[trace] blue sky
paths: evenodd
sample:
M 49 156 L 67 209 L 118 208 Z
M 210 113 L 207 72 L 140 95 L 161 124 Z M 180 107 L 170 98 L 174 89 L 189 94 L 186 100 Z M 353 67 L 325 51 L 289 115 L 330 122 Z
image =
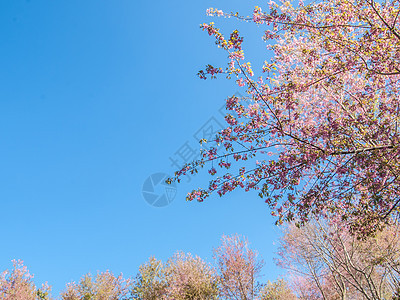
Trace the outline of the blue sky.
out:
M 266 2 L 235 0 L 212 1 L 204 0 L 194 1 L 84 0 L 53 1 L 37 0 L 15 0 L 0 2 L 0 219 L 1 225 L 0 270 L 10 268 L 12 259 L 23 259 L 38 284 L 48 280 L 56 295 L 68 281 L 78 280 L 85 273 L 109 270 L 134 277 L 140 265 L 153 255 L 165 260 L 177 250 L 191 252 L 211 261 L 211 249 L 218 246 L 221 235 L 235 233 L 244 234 L 265 259 L 264 279 L 275 279 L 279 273 L 272 260 L 276 249 L 274 242 L 279 232 L 266 206 L 256 194 L 237 191 L 220 199 L 216 194 L 203 203 L 185 202 L 185 195 L 191 190 L 206 182 L 207 176 L 200 174 L 190 181 L 179 184 L 174 202 L 163 208 L 154 208 L 143 200 L 141 189 L 147 177 L 156 172 L 173 173 L 170 159 L 186 141 L 193 147 L 197 145 L 193 136 L 212 117 L 217 118 L 226 97 L 240 91 L 233 82 L 223 79 L 202 81 L 195 74 L 207 64 L 224 65 L 226 55 L 214 45 L 213 39 L 199 29 L 199 23 L 214 21 L 226 33 L 238 27 L 245 35 L 244 47 L 257 71 L 267 56 L 261 37 L 262 28 L 228 19 L 212 19 L 204 14 L 209 6 L 249 14 L 256 4 L 265 6 Z

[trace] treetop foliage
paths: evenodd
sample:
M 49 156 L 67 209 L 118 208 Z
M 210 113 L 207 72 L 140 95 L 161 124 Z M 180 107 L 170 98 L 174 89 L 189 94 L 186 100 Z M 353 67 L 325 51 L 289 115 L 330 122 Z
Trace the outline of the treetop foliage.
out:
M 213 78 L 221 74 L 235 79 L 238 86 L 246 90 L 246 97 L 231 96 L 226 99 L 226 107 L 229 112 L 226 116 L 227 125 L 202 153 L 202 158 L 184 166 L 172 180 L 179 180 L 182 175 L 196 172 L 206 165 L 213 178 L 208 186 L 188 193 L 187 200 L 203 201 L 213 193 L 223 195 L 237 188 L 256 190 L 269 206 L 278 223 L 295 220 L 299 224 L 304 224 L 313 216 L 336 216 L 337 222 L 345 222 L 353 232 L 362 235 L 373 234 L 398 216 L 400 201 L 399 128 L 400 48 L 400 2 L 396 0 L 381 1 L 367 0 L 321 0 L 308 3 L 285 1 L 278 3 L 271 1 L 268 8 L 255 7 L 251 16 L 243 16 L 238 13 L 227 13 L 214 8 L 208 10 L 209 15 L 250 22 L 265 29 L 264 38 L 269 53 L 259 76 L 255 75 L 250 63 L 245 61 L 244 48 L 245 40 L 236 29 L 226 38 L 213 22 L 200 25 L 228 55 L 227 68 L 210 66 L 199 72 L 200 78 Z

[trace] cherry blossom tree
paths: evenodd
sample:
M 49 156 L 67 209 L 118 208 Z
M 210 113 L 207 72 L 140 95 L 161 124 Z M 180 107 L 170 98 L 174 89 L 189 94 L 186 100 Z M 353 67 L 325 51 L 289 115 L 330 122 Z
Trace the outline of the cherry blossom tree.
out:
M 222 245 L 214 250 L 214 257 L 217 263 L 217 267 L 220 279 L 220 292 L 223 299 L 251 300 L 256 298 L 259 288 L 257 278 L 260 274 L 261 269 L 263 265 L 263 261 L 258 258 L 257 252 L 249 248 L 249 245 L 247 239 L 238 235 L 231 236 L 222 236 Z
M 312 215 L 322 216 L 333 215 L 351 225 L 351 230 L 362 235 L 372 234 L 392 222 L 400 208 L 399 120 L 400 56 L 400 0 L 318 0 L 307 4 L 300 2 L 284 1 L 278 4 L 271 0 L 268 8 L 256 7 L 249 17 L 212 8 L 208 10 L 209 15 L 251 22 L 265 29 L 263 37 L 267 44 L 266 62 L 256 76 L 249 62 L 244 61 L 244 39 L 236 29 L 226 38 L 213 22 L 200 27 L 215 39 L 217 45 L 227 53 L 228 63 L 226 68 L 210 66 L 198 73 L 201 78 L 215 77 L 223 72 L 246 91 L 246 96 L 239 98 L 235 96 L 226 98 L 226 107 L 229 112 L 226 116 L 227 126 L 212 140 L 207 141 L 209 146 L 203 151 L 201 160 L 186 164 L 171 180 L 180 180 L 181 176 L 196 172 L 207 164 L 210 174 L 214 176 L 207 188 L 198 189 L 188 194 L 187 199 L 202 201 L 214 192 L 221 196 L 237 188 L 257 191 L 278 218 L 277 223 L 296 219 L 299 223 L 306 223 Z
M 186 254 L 182 252 L 178 252 L 167 262 L 166 273 L 166 277 L 168 285 L 166 293 L 166 299 L 185 300 L 204 300 L 221 299 L 219 297 L 218 281 L 215 270 L 198 256 L 193 257 L 191 254 Z
M 278 264 L 288 270 L 291 283 L 300 299 L 391 299 L 397 292 L 400 282 L 400 234 L 398 226 L 388 226 L 374 237 L 368 237 L 362 240 L 350 234 L 347 228 L 328 221 L 314 220 L 308 224 L 299 228 L 292 224 L 287 226 L 281 241 Z
M 38 289 L 33 282 L 33 275 L 30 274 L 26 266 L 24 266 L 22 260 L 13 260 L 13 270 L 11 271 L 5 270 L 0 276 L 0 299 L 5 300 L 50 300 L 50 287 L 46 284 L 43 285 L 42 288 Z
M 83 276 L 78 284 L 74 282 L 68 284 L 65 291 L 61 292 L 61 300 L 101 300 L 105 299 L 116 300 L 124 300 L 128 298 L 129 294 L 129 290 L 130 280 L 123 279 L 122 274 L 117 277 L 109 271 L 105 271 L 97 274 L 94 278 L 89 274 Z

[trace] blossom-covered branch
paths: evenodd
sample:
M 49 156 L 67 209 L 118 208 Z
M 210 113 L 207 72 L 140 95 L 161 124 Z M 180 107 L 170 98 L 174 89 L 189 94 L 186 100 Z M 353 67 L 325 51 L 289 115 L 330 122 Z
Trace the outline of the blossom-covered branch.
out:
M 186 199 L 202 201 L 214 192 L 222 195 L 239 187 L 248 190 L 258 190 L 259 194 L 271 208 L 273 214 L 278 216 L 278 223 L 295 219 L 300 223 L 307 222 L 311 215 L 324 216 L 332 214 L 351 225 L 352 231 L 363 235 L 372 233 L 389 223 L 399 211 L 400 184 L 399 145 L 398 123 L 399 119 L 400 55 L 399 23 L 400 1 L 393 0 L 382 3 L 371 0 L 321 0 L 305 6 L 301 1 L 297 5 L 288 1 L 278 4 L 271 1 L 267 12 L 256 6 L 251 17 L 243 17 L 236 13 L 226 13 L 217 9 L 208 9 L 209 15 L 230 18 L 254 23 L 265 28 L 264 38 L 272 59 L 265 61 L 261 76 L 256 77 L 250 63 L 244 61 L 243 38 L 236 29 L 226 39 L 214 23 L 202 24 L 201 28 L 215 38 L 217 46 L 227 52 L 228 62 L 225 69 L 209 66 L 198 74 L 201 78 L 214 77 L 221 73 L 236 80 L 239 87 L 246 88 L 247 95 L 241 99 L 235 96 L 226 98 L 226 107 L 230 112 L 226 117 L 227 125 L 213 141 L 207 141 L 211 146 L 202 152 L 202 159 L 186 165 L 170 180 L 177 180 L 185 174 L 198 172 L 199 168 L 209 165 L 209 173 L 218 177 L 211 181 L 208 188 L 195 190 Z M 241 171 L 235 175 L 223 170 L 235 166 Z M 213 160 L 223 169 L 214 169 Z M 246 167 L 254 163 L 249 172 Z M 227 161 L 232 155 L 234 162 Z

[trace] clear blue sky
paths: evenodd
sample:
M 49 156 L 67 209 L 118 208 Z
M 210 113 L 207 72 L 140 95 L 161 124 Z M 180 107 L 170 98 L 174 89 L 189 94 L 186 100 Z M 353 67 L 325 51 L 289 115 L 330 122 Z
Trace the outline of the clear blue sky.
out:
M 255 5 L 266 5 L 265 1 L 224 0 L 219 1 L 199 0 L 194 1 L 88 0 L 12 0 L 0 2 L 0 236 L 0 270 L 11 268 L 11 259 L 23 259 L 38 284 L 48 280 L 56 295 L 68 281 L 79 280 L 84 273 L 109 270 L 134 277 L 140 265 L 153 255 L 165 260 L 177 250 L 191 252 L 211 261 L 212 248 L 218 246 L 221 235 L 236 233 L 246 235 L 265 260 L 264 279 L 275 279 L 279 272 L 272 260 L 275 249 L 274 241 L 278 233 L 267 207 L 256 194 L 239 191 L 221 198 L 215 195 L 203 203 L 185 202 L 185 196 L 190 190 L 204 183 L 208 176 L 199 175 L 188 183 L 179 184 L 175 200 L 165 208 L 154 208 L 144 201 L 141 191 L 146 177 L 157 172 L 173 173 L 170 158 L 187 141 L 196 147 L 193 135 L 212 117 L 218 117 L 218 111 L 226 97 L 240 91 L 233 83 L 224 79 L 209 81 L 198 80 L 196 73 L 208 63 L 221 64 L 225 63 L 225 54 L 214 45 L 214 41 L 199 29 L 199 24 L 213 20 L 205 15 L 207 7 L 217 7 L 229 11 L 239 11 L 250 14 Z M 213 19 L 225 33 L 240 27 L 246 36 L 244 46 L 257 69 L 267 57 L 261 37 L 262 28 L 228 19 Z

